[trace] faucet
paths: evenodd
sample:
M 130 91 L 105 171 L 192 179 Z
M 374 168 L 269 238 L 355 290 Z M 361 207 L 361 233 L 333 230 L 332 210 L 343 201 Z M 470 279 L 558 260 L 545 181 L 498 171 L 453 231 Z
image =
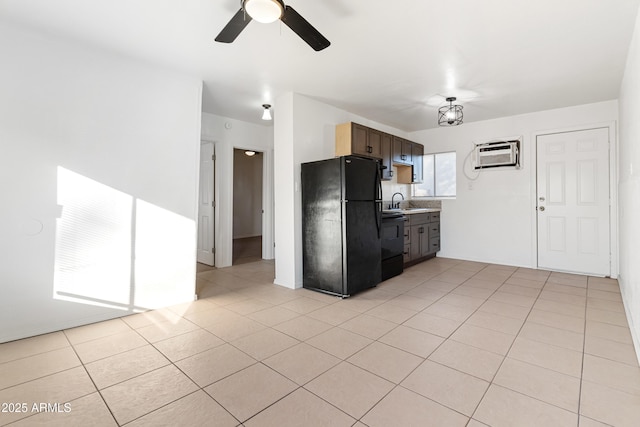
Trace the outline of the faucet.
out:
M 402 199 L 404 202 L 404 197 L 402 193 L 398 192 L 397 192 L 392 195 L 391 204 L 390 208 L 393 209 L 399 209 L 399 202 L 395 204 L 394 203 L 394 199 L 396 195 L 399 195 Z

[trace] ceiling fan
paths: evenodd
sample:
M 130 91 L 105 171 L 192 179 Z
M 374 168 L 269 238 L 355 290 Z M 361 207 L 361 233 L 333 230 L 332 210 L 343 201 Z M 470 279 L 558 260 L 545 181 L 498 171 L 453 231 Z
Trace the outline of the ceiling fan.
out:
M 214 40 L 218 42 L 229 43 L 233 42 L 252 19 L 262 23 L 269 23 L 279 19 L 291 29 L 316 51 L 324 49 L 330 45 L 329 41 L 304 18 L 289 6 L 284 4 L 283 0 L 241 0 L 241 8 L 231 19 Z

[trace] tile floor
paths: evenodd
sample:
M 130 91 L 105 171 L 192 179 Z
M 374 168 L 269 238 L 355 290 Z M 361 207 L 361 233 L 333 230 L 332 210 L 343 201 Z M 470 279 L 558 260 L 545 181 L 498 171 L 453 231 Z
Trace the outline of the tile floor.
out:
M 636 426 L 640 425 L 640 374 L 616 280 L 605 279 L 437 258 L 407 269 L 404 274 L 345 301 L 305 289 L 291 290 L 273 285 L 273 263 L 265 261 L 198 273 L 199 301 L 0 345 L 0 401 L 7 412 L 0 412 L 0 425 L 25 426 L 311 426 Z M 33 412 L 33 403 L 59 403 L 59 412 Z M 27 412 L 17 413 L 15 403 L 27 403 Z

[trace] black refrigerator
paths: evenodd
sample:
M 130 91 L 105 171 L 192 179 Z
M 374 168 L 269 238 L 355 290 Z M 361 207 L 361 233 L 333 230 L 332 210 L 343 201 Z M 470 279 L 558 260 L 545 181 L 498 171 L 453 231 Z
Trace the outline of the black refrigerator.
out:
M 381 280 L 381 228 L 382 200 L 380 165 L 378 161 L 354 156 L 345 156 L 332 159 L 301 164 L 303 264 L 303 287 L 343 297 L 347 297 L 363 290 L 376 286 Z

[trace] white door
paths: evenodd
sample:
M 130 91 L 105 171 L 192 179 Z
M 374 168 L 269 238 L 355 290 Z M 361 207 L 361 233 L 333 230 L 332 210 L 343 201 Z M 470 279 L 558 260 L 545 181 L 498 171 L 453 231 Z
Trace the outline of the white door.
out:
M 537 136 L 537 201 L 538 245 L 538 268 L 603 276 L 610 276 L 610 243 L 609 140 L 608 127 Z
M 214 145 L 212 142 L 203 142 L 201 146 L 200 158 L 199 193 L 198 247 L 197 254 L 197 261 L 204 264 L 212 266 L 215 265 L 214 246 L 215 248 L 214 207 L 215 196 L 214 189 L 214 170 L 215 166 Z

